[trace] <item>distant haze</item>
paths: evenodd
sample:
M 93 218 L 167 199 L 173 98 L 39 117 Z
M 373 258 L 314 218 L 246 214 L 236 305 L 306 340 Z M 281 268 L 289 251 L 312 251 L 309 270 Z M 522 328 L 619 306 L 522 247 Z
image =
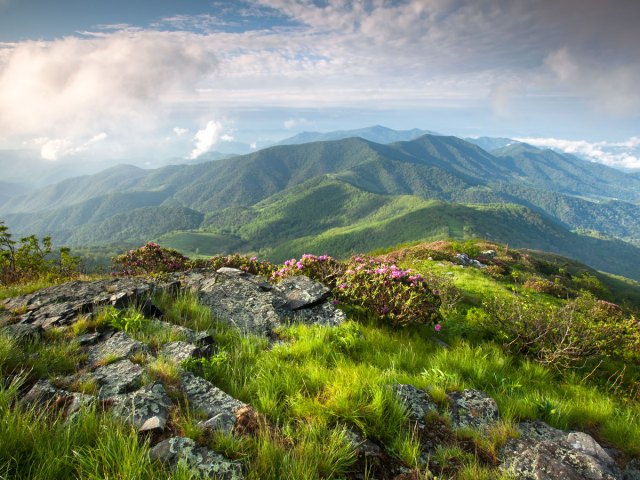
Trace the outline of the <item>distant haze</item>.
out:
M 398 130 L 423 129 L 465 137 L 485 136 L 527 139 L 537 145 L 547 144 L 609 165 L 624 168 L 639 168 L 638 139 L 640 135 L 640 58 L 638 54 L 640 2 L 624 0 L 536 0 L 518 3 L 501 0 L 425 0 L 300 2 L 292 0 L 221 1 L 175 0 L 128 2 L 70 1 L 0 1 L 0 150 L 23 150 L 57 165 L 64 160 L 77 163 L 93 162 L 163 164 L 169 159 L 194 160 L 209 152 L 245 153 L 306 131 L 319 132 L 354 129 L 379 124 Z

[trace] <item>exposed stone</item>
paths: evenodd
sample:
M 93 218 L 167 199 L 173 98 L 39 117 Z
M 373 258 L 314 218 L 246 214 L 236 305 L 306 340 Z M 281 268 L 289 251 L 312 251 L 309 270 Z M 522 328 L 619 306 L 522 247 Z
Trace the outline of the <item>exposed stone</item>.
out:
M 541 422 L 523 422 L 518 427 L 521 434 L 519 438 L 510 439 L 500 453 L 502 460 L 501 468 L 509 472 L 519 480 L 559 479 L 564 480 L 619 480 L 623 478 L 623 474 L 605 450 L 591 437 L 585 433 L 577 432 L 566 433 L 551 427 Z
M 623 474 L 623 480 L 640 480 L 640 459 L 632 459 L 627 465 Z
M 134 363 L 127 359 L 123 359 L 114 363 L 97 368 L 92 374 L 100 386 L 99 396 L 104 397 L 108 397 L 128 392 L 136 388 L 139 384 L 145 371 L 144 368 Z
M 465 390 L 461 392 L 453 392 L 448 395 L 451 407 L 451 417 L 452 423 L 455 428 L 471 428 L 483 430 L 492 425 L 499 420 L 499 413 L 496 401 L 480 391 L 476 390 Z
M 160 442 L 151 449 L 150 454 L 151 459 L 161 461 L 174 467 L 180 462 L 184 464 L 188 467 L 196 470 L 201 474 L 207 477 L 222 480 L 240 480 L 244 478 L 241 465 L 205 447 L 197 445 L 193 440 L 183 437 L 173 437 Z
M 7 299 L 3 304 L 6 309 L 14 311 L 26 311 L 18 316 L 19 322 L 42 326 L 44 329 L 71 324 L 76 320 L 79 314 L 86 314 L 92 312 L 98 307 L 104 305 L 113 305 L 119 308 L 123 308 L 133 302 L 145 303 L 147 295 L 156 287 L 150 283 L 140 279 L 130 278 L 119 278 L 89 282 L 75 281 L 43 289 L 31 294 Z
M 142 343 L 132 339 L 125 332 L 117 332 L 106 340 L 89 348 L 88 353 L 88 359 L 90 363 L 94 363 L 100 360 L 108 357 L 123 358 L 128 358 L 137 353 L 142 352 L 148 352 L 148 348 Z
M 30 342 L 39 340 L 43 331 L 41 327 L 37 325 L 25 324 L 13 324 L 5 326 L 1 329 L 16 341 L 19 342 Z
M 98 332 L 93 332 L 91 333 L 86 333 L 78 336 L 76 339 L 81 346 L 84 346 L 93 345 L 98 342 L 98 340 L 103 336 Z
M 42 404 L 53 403 L 59 408 L 64 409 L 65 416 L 70 416 L 77 412 L 82 406 L 91 406 L 95 399 L 93 396 L 75 392 L 71 392 L 61 389 L 56 388 L 49 380 L 38 380 L 21 400 L 22 404 Z
M 485 268 L 487 265 L 484 264 L 475 259 L 470 258 L 466 253 L 459 253 L 454 256 L 458 263 L 463 266 L 470 266 L 480 268 Z
M 236 423 L 238 409 L 247 406 L 244 403 L 232 397 L 209 382 L 188 372 L 182 372 L 181 377 L 183 390 L 187 397 L 190 407 L 194 410 L 206 415 L 207 419 L 201 424 L 206 428 L 222 431 L 226 433 L 232 433 Z
M 205 331 L 195 331 L 186 327 L 159 320 L 151 320 L 152 324 L 172 331 L 180 340 L 200 346 L 210 345 L 213 344 L 213 339 L 209 333 Z
M 397 384 L 392 386 L 392 389 L 397 398 L 407 407 L 410 420 L 418 423 L 424 425 L 425 416 L 430 412 L 437 412 L 437 406 L 428 393 L 411 385 L 405 384 Z
M 183 361 L 192 358 L 202 357 L 201 349 L 193 344 L 181 341 L 175 341 L 163 345 L 158 353 L 177 363 L 181 363 Z
M 343 311 L 336 308 L 329 302 L 323 302 L 323 303 L 295 310 L 291 316 L 287 316 L 283 321 L 283 323 L 289 323 L 293 322 L 298 323 L 303 323 L 309 325 L 317 325 L 331 327 L 339 326 L 341 324 L 346 320 L 346 315 Z
M 291 310 L 297 310 L 301 308 L 315 305 L 322 301 L 327 299 L 330 294 L 330 289 L 324 285 L 305 276 L 292 276 L 284 279 L 275 287 L 277 291 L 281 293 L 286 301 L 285 307 Z
M 168 411 L 172 403 L 161 383 L 156 382 L 131 393 L 122 395 L 117 395 L 110 398 L 114 403 L 112 413 L 135 426 L 140 432 L 151 431 L 164 431 L 168 416 Z

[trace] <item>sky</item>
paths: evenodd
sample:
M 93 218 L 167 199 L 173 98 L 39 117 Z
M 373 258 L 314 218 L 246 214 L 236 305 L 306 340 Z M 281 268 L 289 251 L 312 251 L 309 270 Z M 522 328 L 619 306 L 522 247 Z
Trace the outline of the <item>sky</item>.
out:
M 0 0 L 0 150 L 30 150 L 48 161 L 90 161 L 173 158 L 194 159 L 208 152 L 258 148 L 302 131 L 342 130 L 379 124 L 398 129 L 422 128 L 456 136 L 497 136 L 521 139 L 535 145 L 550 146 L 619 168 L 640 168 L 640 28 L 640 2 L 632 0 L 266 0 L 242 1 L 180 0 L 56 0 Z

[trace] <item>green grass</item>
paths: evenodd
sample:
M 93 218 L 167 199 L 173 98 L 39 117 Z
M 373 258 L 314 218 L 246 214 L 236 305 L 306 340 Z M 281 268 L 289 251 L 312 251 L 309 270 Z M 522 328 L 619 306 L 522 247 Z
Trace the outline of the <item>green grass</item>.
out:
M 411 326 L 396 330 L 358 309 L 345 308 L 350 319 L 338 328 L 292 325 L 277 331 L 280 342 L 273 344 L 261 337 L 245 336 L 218 319 L 189 292 L 156 295 L 153 300 L 164 313 L 163 320 L 197 330 L 206 330 L 213 336 L 217 352 L 202 362 L 200 374 L 229 394 L 251 405 L 259 413 L 260 423 L 252 436 L 229 436 L 218 432 L 207 435 L 197 424 L 200 418 L 179 393 L 179 367 L 161 356 L 147 363 L 149 378 L 163 382 L 176 404 L 169 418 L 170 428 L 245 464 L 248 480 L 342 478 L 355 466 L 355 450 L 348 437 L 351 429 L 381 444 L 397 460 L 426 474 L 431 460 L 441 465 L 432 472 L 440 478 L 472 479 L 507 478 L 471 451 L 469 443 L 492 457 L 514 432 L 517 422 L 539 418 L 558 428 L 586 431 L 629 455 L 640 455 L 640 405 L 605 389 L 596 376 L 587 377 L 581 370 L 560 372 L 527 358 L 510 355 L 474 322 L 484 299 L 513 296 L 513 290 L 526 293 L 508 277 L 497 280 L 478 269 L 453 267 L 447 263 L 407 257 L 403 265 L 421 271 L 443 285 L 448 282 L 459 290 L 463 303 L 446 310 L 442 332 L 436 333 L 431 326 Z M 98 409 L 85 409 L 71 423 L 47 409 L 17 407 L 20 392 L 38 378 L 54 378 L 74 373 L 85 359 L 73 336 L 106 327 L 110 313 L 107 308 L 90 319 L 83 318 L 75 328 L 51 331 L 44 340 L 20 345 L 0 332 L 0 371 L 4 380 L 0 389 L 0 477 L 35 478 L 193 478 L 185 468 L 171 474 L 148 460 L 148 445 L 132 431 Z M 394 397 L 390 385 L 404 382 L 428 391 L 443 411 L 425 418 L 431 429 L 444 428 L 451 434 L 450 442 L 442 445 L 426 465 L 422 463 L 418 436 L 410 427 L 404 406 Z M 449 392 L 469 388 L 480 389 L 497 400 L 502 420 L 484 436 L 471 432 L 451 432 L 445 409 Z M 181 338 L 177 332 L 145 318 L 128 333 L 155 351 L 161 344 Z M 532 300 L 549 306 L 563 301 L 545 294 L 529 294 Z M 91 391 L 96 387 L 79 381 L 73 389 Z M 134 306 L 123 316 L 141 313 Z M 445 341 L 450 347 L 445 348 L 435 340 Z

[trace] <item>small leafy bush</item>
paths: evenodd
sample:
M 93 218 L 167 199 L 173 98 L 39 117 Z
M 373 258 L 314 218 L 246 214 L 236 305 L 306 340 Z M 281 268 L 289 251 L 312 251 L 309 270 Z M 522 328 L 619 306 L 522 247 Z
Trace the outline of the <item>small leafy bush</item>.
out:
M 126 276 L 147 275 L 157 273 L 170 272 L 186 270 L 190 266 L 189 262 L 189 258 L 183 255 L 176 250 L 164 248 L 154 242 L 150 242 L 145 245 L 137 249 L 129 251 L 113 259 L 114 273 L 120 275 Z
M 121 310 L 111 307 L 105 314 L 109 323 L 113 328 L 129 333 L 140 331 L 147 321 L 142 313 L 132 309 Z
M 77 276 L 80 264 L 80 258 L 70 254 L 70 249 L 63 247 L 56 252 L 53 250 L 51 237 L 44 237 L 40 240 L 34 235 L 22 238 L 18 241 L 13 240 L 8 228 L 4 223 L 0 221 L 0 284 L 8 285 L 32 281 L 40 279 L 63 280 Z
M 524 282 L 523 287 L 526 289 L 539 293 L 543 293 L 560 298 L 567 298 L 569 295 L 569 290 L 561 283 L 557 279 L 551 280 L 538 277 L 531 277 Z
M 293 258 L 284 262 L 283 266 L 279 269 L 273 272 L 271 279 L 277 281 L 288 276 L 299 274 L 307 276 L 326 285 L 330 288 L 335 288 L 338 283 L 338 279 L 342 277 L 346 269 L 344 264 L 327 255 L 322 255 L 318 256 L 310 254 L 305 254 L 298 260 Z
M 214 256 L 204 262 L 203 266 L 207 266 L 216 270 L 223 267 L 226 267 L 239 269 L 255 275 L 260 275 L 269 278 L 275 270 L 275 266 L 269 262 L 265 261 L 260 261 L 255 257 L 249 257 L 237 254 L 230 254 L 232 255 L 220 256 L 221 255 Z
M 218 371 L 221 366 L 229 361 L 229 356 L 226 350 L 222 349 L 215 354 L 209 357 L 191 358 L 185 360 L 181 362 L 181 366 L 185 369 L 197 375 L 210 379 L 215 378 Z
M 532 302 L 524 298 L 515 297 L 511 299 L 499 298 L 486 302 L 484 306 L 489 315 L 477 319 L 485 322 L 485 328 L 492 330 L 508 349 L 514 353 L 527 355 L 542 363 L 561 369 L 581 367 L 591 360 L 610 357 L 632 363 L 640 361 L 640 327 L 636 318 L 617 305 L 597 299 L 592 294 L 584 293 L 561 307 L 554 307 Z

